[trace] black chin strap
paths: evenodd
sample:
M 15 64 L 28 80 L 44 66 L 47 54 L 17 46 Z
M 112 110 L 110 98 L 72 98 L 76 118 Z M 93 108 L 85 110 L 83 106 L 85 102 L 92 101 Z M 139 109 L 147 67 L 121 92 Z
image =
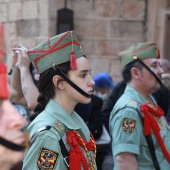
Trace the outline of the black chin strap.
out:
M 148 71 L 152 74 L 159 84 L 160 84 L 161 88 L 165 86 L 164 85 L 158 77 L 146 64 L 141 60 L 137 58 L 136 60 L 140 62 Z
M 12 150 L 18 151 L 22 151 L 25 150 L 26 146 L 24 146 L 18 145 L 7 140 L 1 137 L 0 138 L 0 144 Z
M 91 95 L 90 95 L 85 92 L 75 84 L 63 73 L 59 67 L 55 66 L 56 67 L 53 67 L 56 72 L 56 74 L 61 76 L 62 77 L 75 89 L 84 96 L 88 98 L 91 98 Z

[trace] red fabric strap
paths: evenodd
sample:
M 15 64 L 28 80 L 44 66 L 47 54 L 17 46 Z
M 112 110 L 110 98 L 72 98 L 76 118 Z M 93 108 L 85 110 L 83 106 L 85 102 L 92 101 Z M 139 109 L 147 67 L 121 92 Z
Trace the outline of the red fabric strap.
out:
M 157 110 L 154 109 L 147 105 L 149 104 L 147 103 L 148 104 L 144 104 L 140 106 L 140 109 L 143 114 L 144 131 L 144 134 L 145 136 L 153 134 L 152 133 L 152 129 L 157 139 L 163 153 L 168 161 L 169 163 L 170 161 L 170 155 L 168 151 L 160 134 L 160 130 L 159 126 L 157 122 L 153 116 L 153 115 L 157 117 L 165 116 L 164 115 L 164 113 L 162 109 L 157 105 Z
M 84 168 L 84 170 L 89 170 L 89 165 L 83 151 L 82 150 L 80 146 L 82 146 L 85 150 L 83 143 L 85 144 L 88 151 L 90 151 L 95 150 L 94 143 L 90 140 L 89 142 L 84 139 L 80 138 L 76 131 L 68 131 L 66 135 L 67 135 L 67 141 L 70 146 L 70 152 L 69 150 L 70 160 L 69 158 L 70 162 L 70 170 L 81 170 L 81 163 L 83 164 Z

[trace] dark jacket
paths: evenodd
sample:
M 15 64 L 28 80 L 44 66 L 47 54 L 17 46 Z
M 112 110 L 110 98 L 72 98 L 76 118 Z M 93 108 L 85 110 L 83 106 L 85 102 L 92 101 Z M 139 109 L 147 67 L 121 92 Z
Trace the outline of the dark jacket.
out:
M 109 133 L 109 120 L 110 114 L 114 106 L 117 101 L 121 96 L 124 92 L 126 85 L 127 84 L 123 81 L 122 81 L 118 83 L 114 86 L 114 87 L 111 94 L 110 95 L 106 101 L 104 107 L 102 111 L 102 119 L 105 126 Z
M 94 95 L 92 95 L 91 102 L 88 104 L 77 104 L 74 110 L 78 113 L 81 118 L 85 121 L 90 131 L 95 139 L 97 139 L 101 136 L 102 132 L 102 117 L 101 112 L 103 104 L 103 100 L 100 98 Z
M 89 128 L 95 139 L 97 139 L 101 136 L 102 132 L 102 117 L 101 112 L 103 104 L 103 100 L 97 96 L 93 95 L 92 98 L 91 102 L 92 106 L 91 114 L 90 115 L 89 119 L 87 123 L 87 125 Z

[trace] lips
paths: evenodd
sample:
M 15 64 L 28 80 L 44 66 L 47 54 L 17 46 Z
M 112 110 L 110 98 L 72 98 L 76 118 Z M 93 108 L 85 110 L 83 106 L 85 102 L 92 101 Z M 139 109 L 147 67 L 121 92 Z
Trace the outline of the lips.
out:
M 91 95 L 94 94 L 94 90 L 92 90 L 87 93 Z

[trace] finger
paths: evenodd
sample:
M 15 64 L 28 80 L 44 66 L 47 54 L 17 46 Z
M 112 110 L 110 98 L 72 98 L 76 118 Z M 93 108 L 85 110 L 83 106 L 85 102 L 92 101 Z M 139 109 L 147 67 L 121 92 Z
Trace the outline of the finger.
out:
M 19 50 L 19 51 L 23 51 L 27 52 L 29 50 L 27 48 L 22 46 L 19 46 L 11 49 L 14 51 Z

